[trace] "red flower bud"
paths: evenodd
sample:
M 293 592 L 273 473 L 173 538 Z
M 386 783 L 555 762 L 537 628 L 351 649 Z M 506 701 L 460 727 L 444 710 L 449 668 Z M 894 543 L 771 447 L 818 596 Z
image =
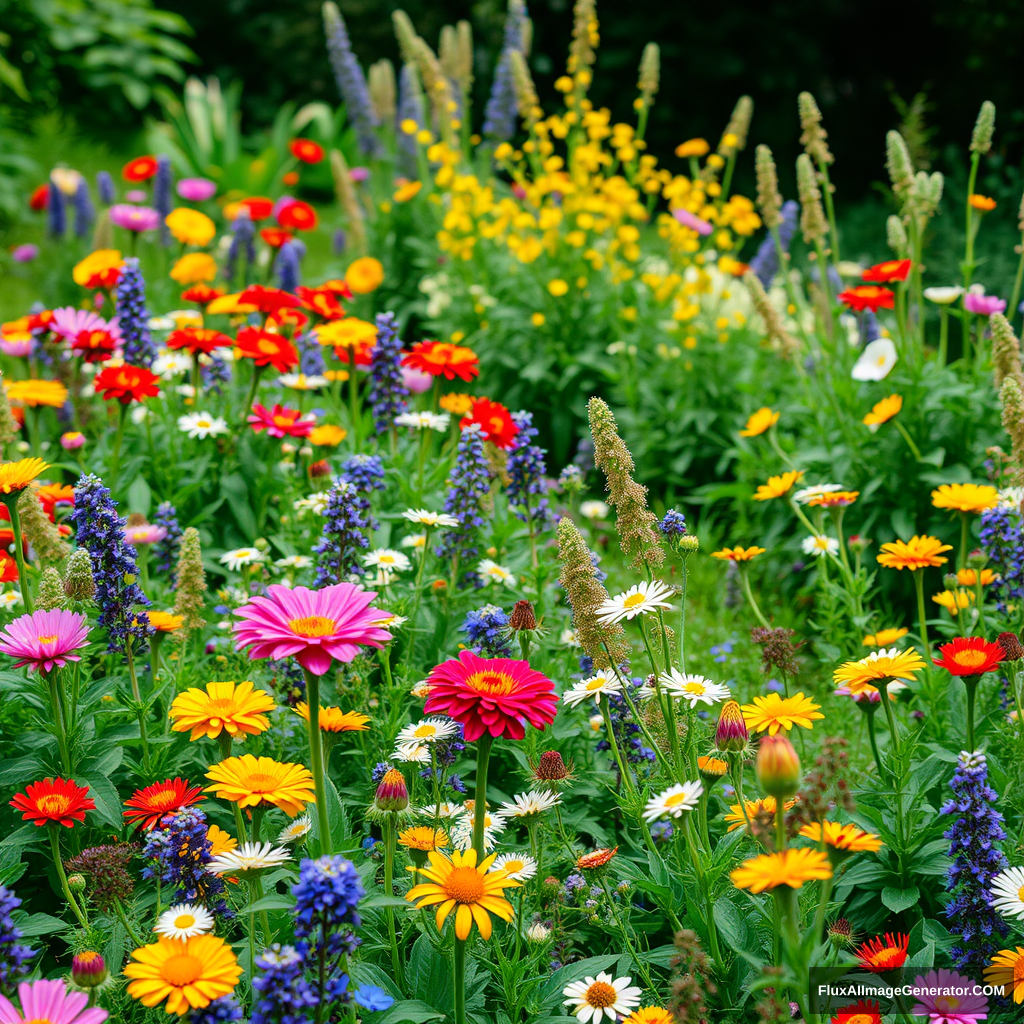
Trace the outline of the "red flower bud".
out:
M 759 743 L 755 766 L 757 777 L 764 791 L 778 800 L 784 800 L 796 793 L 799 788 L 801 777 L 801 768 L 798 755 L 788 739 L 781 735 L 763 737 Z

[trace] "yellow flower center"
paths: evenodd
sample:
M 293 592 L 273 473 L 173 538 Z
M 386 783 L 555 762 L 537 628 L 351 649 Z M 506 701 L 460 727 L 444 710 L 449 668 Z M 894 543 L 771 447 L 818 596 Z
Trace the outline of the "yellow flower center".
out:
M 510 875 L 520 871 L 525 867 L 525 863 L 521 860 L 512 859 L 514 860 L 507 860 L 501 867 Z
M 276 354 L 279 350 L 279 345 L 273 341 L 261 337 L 257 344 L 257 350 L 262 354 Z
M 417 727 L 413 735 L 418 738 L 426 738 L 434 736 L 437 731 L 435 726 L 424 723 Z
M 951 1015 L 957 1011 L 961 1004 L 961 1000 L 953 995 L 946 994 L 936 998 L 935 1003 L 935 1009 Z
M 1024 903 L 1024 886 L 1020 886 L 1022 887 L 1018 891 L 1018 898 Z
M 203 968 L 202 963 L 198 957 L 188 954 L 178 954 L 167 959 L 161 967 L 161 977 L 170 985 L 179 988 L 191 985 L 201 977 Z
M 207 704 L 207 713 L 212 717 L 228 717 L 237 711 L 237 704 L 235 700 L 231 698 L 210 699 Z
M 461 904 L 470 904 L 477 903 L 484 895 L 484 885 L 483 878 L 475 867 L 459 867 L 453 869 L 445 881 L 442 887 L 448 897 Z
M 391 555 L 381 554 L 378 559 L 380 564 L 392 565 L 395 564 L 395 557 Z
M 278 787 L 278 779 L 274 776 L 264 773 L 255 773 L 244 778 L 245 787 L 253 793 L 265 793 L 275 791 Z
M 618 994 L 616 990 L 611 984 L 602 981 L 598 981 L 590 985 L 586 992 L 585 997 L 587 1005 L 601 1009 L 612 1006 L 617 1002 Z
M 847 1022 L 847 1024 L 876 1024 L 876 1018 L 870 1014 L 857 1014 L 848 1018 L 844 1018 Z
M 702 683 L 691 681 L 686 683 L 683 688 L 685 692 L 691 693 L 697 695 L 702 695 L 706 693 L 706 688 Z
M 335 630 L 335 620 L 322 616 L 308 616 L 288 621 L 288 625 L 295 634 L 307 638 L 317 638 L 331 635 Z
M 626 609 L 632 609 L 644 603 L 646 599 L 645 595 L 641 593 L 637 593 L 626 598 L 623 602 L 623 607 Z
M 593 691 L 601 689 L 605 685 L 606 681 L 605 677 L 597 676 L 586 684 L 586 689 L 589 691 Z
M 58 639 L 58 635 L 48 635 L 44 636 L 37 636 L 37 641 L 41 644 L 52 644 L 56 643 Z
M 669 808 L 673 808 L 684 802 L 687 798 L 686 793 L 675 793 L 665 799 L 665 806 Z
M 37 805 L 40 811 L 48 815 L 59 815 L 64 813 L 68 809 L 69 801 L 67 797 L 62 794 L 46 794 L 37 799 Z
M 508 674 L 497 672 L 485 672 L 472 673 L 466 680 L 466 685 L 479 693 L 494 695 L 505 695 L 513 692 L 515 685 L 513 678 Z
M 196 920 L 192 914 L 186 913 L 177 916 L 174 920 L 174 926 L 178 929 L 189 929 L 195 926 Z
M 983 664 L 986 660 L 986 656 L 984 652 L 975 650 L 965 650 L 956 654 L 955 659 L 959 667 L 968 668 L 976 668 Z
M 173 789 L 168 789 L 156 793 L 148 798 L 148 803 L 151 809 L 156 808 L 162 809 L 170 807 L 176 804 L 178 800 L 177 794 Z

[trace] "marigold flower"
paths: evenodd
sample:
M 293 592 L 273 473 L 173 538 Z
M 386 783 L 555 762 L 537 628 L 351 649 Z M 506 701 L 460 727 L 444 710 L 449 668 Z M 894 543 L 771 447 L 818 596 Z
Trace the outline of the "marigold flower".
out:
M 970 483 L 942 484 L 931 494 L 933 507 L 962 512 L 980 513 L 995 506 L 999 499 L 998 491 L 995 487 Z
M 862 852 L 877 852 L 883 844 L 880 836 L 867 832 L 852 824 L 842 824 L 830 821 L 806 823 L 800 830 L 799 834 L 817 843 L 823 842 L 838 851 L 847 853 Z
M 313 230 L 319 225 L 318 216 L 314 208 L 309 204 L 300 200 L 293 200 L 281 208 L 277 214 L 278 222 L 283 228 L 302 231 L 307 230 Z
M 74 282 L 80 286 L 90 289 L 102 288 L 109 290 L 115 287 L 120 280 L 123 259 L 120 251 L 112 249 L 100 249 L 89 254 L 73 268 L 72 275 Z
M 979 677 L 992 670 L 1005 658 L 1005 653 L 1001 645 L 988 641 L 981 637 L 956 637 L 950 642 L 939 647 L 940 658 L 932 659 L 935 665 L 948 671 L 951 675 L 959 677 Z
M 169 275 L 171 279 L 182 285 L 192 285 L 211 282 L 217 277 L 217 265 L 215 259 L 207 253 L 186 253 L 177 260 L 171 270 Z
M 745 800 L 743 808 L 739 803 L 730 806 L 730 813 L 724 814 L 724 821 L 729 824 L 727 831 L 731 832 L 746 825 L 748 819 L 752 821 L 760 815 L 766 815 L 774 818 L 777 806 L 775 798 L 769 795 L 759 799 L 751 800 Z M 795 800 L 784 801 L 783 808 L 785 812 L 791 810 L 796 804 Z
M 339 707 L 329 707 L 319 706 L 319 727 L 322 732 L 337 733 L 353 731 L 364 731 L 369 729 L 370 716 L 354 711 L 343 712 Z M 299 703 L 292 709 L 301 717 L 308 722 L 309 718 L 309 711 L 308 704 L 304 701 Z
M 181 328 L 171 332 L 166 343 L 166 347 L 171 350 L 187 350 L 191 355 L 204 354 L 209 354 L 221 347 L 229 347 L 234 344 L 231 338 L 221 332 L 212 329 L 194 328 Z
M 175 777 L 139 789 L 123 804 L 129 809 L 123 812 L 127 824 L 138 826 L 140 830 L 151 830 L 165 817 L 204 800 L 201 786 L 191 786 L 187 780 Z
M 17 793 L 9 804 L 22 813 L 23 820 L 38 826 L 57 824 L 71 829 L 76 822 L 84 823 L 86 810 L 95 810 L 95 802 L 88 796 L 89 786 L 77 786 L 73 779 L 48 778 L 27 785 L 24 793 Z
M 990 965 L 985 968 L 984 975 L 986 983 L 1003 987 L 1003 996 L 1011 996 L 1016 1004 L 1024 1003 L 1024 948 L 1017 947 L 1013 949 L 1002 950 L 994 956 Z
M 968 203 L 972 208 L 981 212 L 988 212 L 994 209 L 997 204 L 995 199 L 979 194 L 973 194 L 968 197 Z
M 893 394 L 876 403 L 870 412 L 865 415 L 862 421 L 865 425 L 875 428 L 887 422 L 894 417 L 901 411 L 903 404 L 903 397 L 897 394 Z
M 875 312 L 882 308 L 889 309 L 894 308 L 895 293 L 890 289 L 876 285 L 860 285 L 839 293 L 838 299 L 856 312 L 867 310 Z
M 479 398 L 474 401 L 471 412 L 459 422 L 462 429 L 477 423 L 482 428 L 485 440 L 490 442 L 500 449 L 509 449 L 519 432 L 519 427 L 513 419 L 508 409 L 500 403 L 494 402 L 487 398 Z
M 285 373 L 299 365 L 299 354 L 293 343 L 283 336 L 257 327 L 250 326 L 239 331 L 235 344 L 237 357 L 252 359 L 256 367 L 270 366 L 279 373 Z
M 901 282 L 906 280 L 912 266 L 912 261 L 908 259 L 902 260 L 892 260 L 884 261 L 869 268 L 862 273 L 862 280 L 871 283 Z
M 975 596 L 971 591 L 959 589 L 956 593 L 946 590 L 932 596 L 932 601 L 947 610 L 951 616 L 956 616 L 959 610 L 969 607 L 975 601 Z
M 198 247 L 204 247 L 212 240 L 216 233 L 216 227 L 212 219 L 200 211 L 185 207 L 173 209 L 163 220 L 174 238 L 183 245 L 190 245 Z
M 307 804 L 315 800 L 313 777 L 309 770 L 301 764 L 279 762 L 267 757 L 257 758 L 250 754 L 229 758 L 211 766 L 205 776 L 213 782 L 206 790 L 243 808 L 272 805 L 278 807 L 291 818 L 301 813 Z
M 167 633 L 174 632 L 181 628 L 184 623 L 184 618 L 183 616 L 158 610 L 149 610 L 147 614 L 150 626 L 160 633 Z
M 397 203 L 404 203 L 409 201 L 419 194 L 422 188 L 422 182 L 417 180 L 415 181 L 408 181 L 400 185 L 394 192 L 392 196 L 393 201 Z
M 296 159 L 306 164 L 318 164 L 324 159 L 324 150 L 319 144 L 312 140 L 300 137 L 292 140 L 289 144 L 289 150 Z
M 675 155 L 681 158 L 696 157 L 701 157 L 706 155 L 710 150 L 710 145 L 704 138 L 694 138 L 681 143 L 675 150 Z
M 747 889 L 756 894 L 785 885 L 799 890 L 806 881 L 829 879 L 833 873 L 827 854 L 818 850 L 789 848 L 783 851 L 760 855 L 746 861 L 739 867 L 730 872 L 730 877 L 737 889 Z
M 753 546 L 747 548 L 737 547 L 733 548 L 725 548 L 719 551 L 711 553 L 711 557 L 722 560 L 728 560 L 734 562 L 744 562 L 749 561 L 766 551 L 764 548 Z
M 467 383 L 479 375 L 479 356 L 470 348 L 449 343 L 429 340 L 415 344 L 410 352 L 406 353 L 402 359 L 403 365 L 435 377 L 442 376 L 447 380 L 459 379 Z M 468 409 L 458 410 L 453 408 L 449 409 L 442 402 L 442 407 L 453 413 L 468 412 Z M 469 396 L 465 396 L 471 404 L 476 400 Z
M 456 416 L 463 416 L 471 411 L 474 400 L 474 396 L 460 393 L 451 392 L 440 396 L 439 403 L 441 409 L 450 414 Z
M 886 933 L 884 938 L 877 936 L 858 947 L 856 953 L 862 969 L 875 974 L 887 974 L 898 970 L 907 960 L 909 944 L 909 936 L 901 933 L 896 934 Z
M 782 413 L 767 407 L 762 407 L 753 413 L 748 419 L 744 428 L 740 432 L 740 436 L 745 437 L 759 436 L 764 433 L 777 423 Z
M 944 544 L 937 538 L 926 535 L 914 535 L 908 543 L 899 540 L 881 545 L 882 553 L 877 556 L 878 563 L 884 566 L 900 570 L 905 569 L 917 570 L 926 567 L 935 567 L 946 563 L 948 559 L 940 556 L 942 552 L 952 550 L 952 545 Z
M 194 741 L 204 737 L 216 740 L 224 731 L 233 738 L 241 736 L 261 734 L 271 727 L 266 712 L 275 710 L 276 704 L 271 694 L 254 686 L 251 681 L 210 681 L 205 686 L 205 690 L 193 687 L 177 695 L 171 705 L 169 712 L 173 732 L 191 731 L 190 740 Z
M 988 586 L 1000 578 L 999 575 L 992 570 L 986 568 L 981 570 L 979 575 L 977 570 L 968 567 L 958 570 L 956 575 L 959 584 L 963 587 L 975 587 L 980 580 L 981 586 Z
M 131 955 L 134 961 L 125 967 L 123 973 L 130 981 L 127 987 L 128 994 L 148 1008 L 165 1001 L 166 1012 L 182 1016 L 191 1009 L 201 1009 L 210 1005 L 212 1001 L 233 992 L 243 972 L 232 949 L 222 938 L 209 934 L 201 934 L 184 940 L 162 937 L 155 943 L 134 950 Z
M 761 502 L 786 495 L 792 488 L 804 475 L 804 471 L 788 471 L 780 475 L 769 477 L 767 483 L 759 485 L 753 499 Z
M 368 294 L 376 290 L 384 282 L 384 269 L 380 261 L 369 255 L 355 260 L 350 264 L 345 273 L 344 281 L 353 294 Z
M 125 406 L 133 402 L 142 402 L 145 398 L 157 396 L 160 392 L 158 384 L 159 378 L 147 368 L 124 364 L 116 367 L 105 367 L 94 379 L 94 388 L 107 401 L 116 400 Z
M 19 403 L 24 406 L 62 408 L 68 397 L 68 388 L 61 381 L 52 380 L 25 379 L 21 380 L 4 381 L 8 400 Z
M 435 829 L 429 826 L 416 826 L 405 829 L 397 835 L 398 844 L 408 849 L 425 852 L 434 851 L 449 845 L 449 838 L 447 832 L 443 829 Z
M 39 458 L 33 457 L 12 462 L 0 464 L 0 493 L 10 494 L 22 491 L 35 479 L 51 466 Z
M 856 695 L 867 686 L 873 686 L 880 681 L 888 681 L 896 679 L 913 680 L 917 672 L 925 668 L 925 663 L 918 652 L 912 648 L 901 652 L 895 648 L 886 649 L 882 648 L 857 661 L 846 662 L 834 671 L 833 682 L 849 687 L 852 695 Z
M 785 699 L 775 692 L 762 696 L 756 696 L 751 704 L 742 706 L 742 712 L 748 728 L 756 732 L 768 730 L 769 736 L 775 736 L 781 728 L 788 732 L 796 725 L 812 730 L 814 720 L 822 720 L 825 716 L 819 712 L 820 705 L 815 704 L 801 692 Z

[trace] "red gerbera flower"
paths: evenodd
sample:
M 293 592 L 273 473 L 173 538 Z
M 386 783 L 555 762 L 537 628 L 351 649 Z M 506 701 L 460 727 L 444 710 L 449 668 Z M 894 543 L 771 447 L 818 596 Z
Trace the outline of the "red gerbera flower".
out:
M 862 273 L 862 281 L 875 283 L 900 282 L 906 280 L 912 265 L 912 261 L 908 259 L 902 260 L 892 260 L 884 261 L 869 268 Z
M 280 209 L 277 215 L 278 223 L 284 228 L 289 228 L 297 230 L 314 230 L 318 224 L 318 215 L 312 206 L 300 200 L 294 200 Z
M 71 345 L 72 350 L 83 355 L 86 361 L 90 363 L 103 362 L 112 356 L 118 342 L 108 330 L 99 330 L 84 330 L 78 333 Z
M 42 211 L 48 209 L 49 191 L 49 184 L 45 183 L 36 187 L 31 194 L 29 201 L 29 206 L 32 211 Z
M 211 354 L 216 348 L 232 346 L 233 342 L 230 337 L 216 330 L 199 328 L 180 328 L 173 331 L 169 336 L 166 343 L 167 349 L 186 349 L 193 355 L 200 353 Z
M 250 217 L 253 222 L 257 222 L 269 218 L 272 214 L 274 205 L 273 200 L 265 197 L 254 196 L 241 200 L 239 205 L 243 206 L 248 210 Z
M 141 402 L 148 397 L 154 397 L 159 394 L 158 377 L 148 369 L 125 364 L 120 366 L 104 368 L 94 379 L 94 387 L 106 401 L 117 400 L 126 406 L 133 401 Z
M 123 804 L 130 809 L 123 812 L 127 823 L 146 830 L 152 829 L 166 816 L 204 800 L 201 786 L 191 786 L 187 780 L 178 777 L 151 784 L 144 788 L 139 789 Z
M 847 290 L 839 294 L 838 299 L 847 305 L 853 310 L 858 312 L 868 310 L 875 312 L 881 308 L 893 309 L 894 305 L 895 294 L 892 290 L 876 285 L 861 285 Z
M 448 380 L 459 379 L 467 383 L 479 375 L 479 359 L 475 352 L 467 347 L 436 341 L 424 341 L 414 345 L 412 350 L 404 355 L 402 361 L 404 365 L 435 377 L 443 376 Z
M 352 299 L 353 295 L 347 282 L 343 279 L 330 279 L 319 286 L 319 289 L 330 292 L 341 299 Z
M 156 173 L 158 165 L 155 156 L 147 155 L 132 160 L 124 166 L 122 173 L 124 180 L 135 183 L 146 181 L 153 177 Z
M 463 724 L 467 742 L 477 741 L 485 732 L 494 737 L 507 736 L 518 741 L 525 737 L 524 721 L 541 730 L 555 719 L 557 703 L 553 682 L 524 661 L 505 658 L 484 659 L 464 649 L 457 660 L 451 659 L 435 667 L 427 680 L 430 690 L 425 706 L 425 714 L 444 714 Z
M 482 427 L 485 440 L 492 442 L 499 448 L 506 449 L 511 445 L 519 430 L 509 411 L 504 405 L 494 402 L 487 398 L 478 398 L 474 400 L 471 412 L 460 421 L 460 426 L 464 428 L 473 424 L 477 424 Z
M 287 436 L 303 438 L 308 437 L 316 422 L 310 419 L 302 419 L 302 411 L 275 404 L 270 411 L 260 404 L 254 404 L 248 420 L 256 434 L 266 429 L 269 436 L 279 438 Z
M 990 642 L 981 637 L 958 637 L 938 648 L 941 658 L 933 658 L 934 664 L 947 670 L 952 676 L 963 677 L 980 676 L 993 669 L 1005 658 L 1005 652 L 999 644 Z
M 326 287 L 312 288 L 299 285 L 295 291 L 305 307 L 326 320 L 342 319 L 345 315 L 345 311 L 335 293 Z
M 839 1009 L 836 1015 L 831 1018 L 831 1024 L 882 1024 L 881 1009 L 879 1002 L 868 1000 L 860 1000 L 856 1003 Z
M 856 954 L 863 969 L 874 974 L 885 974 L 898 970 L 905 962 L 908 955 L 909 935 L 900 933 L 895 934 L 886 933 L 884 937 L 878 936 L 858 947 Z
M 83 823 L 86 811 L 95 809 L 95 802 L 88 796 L 89 786 L 77 786 L 75 780 L 59 778 L 45 778 L 28 785 L 24 793 L 17 793 L 9 804 L 22 812 L 24 821 L 29 821 L 38 826 L 54 823 L 71 829 L 75 822 Z
M 276 228 L 270 227 L 259 230 L 260 236 L 267 245 L 273 248 L 278 248 L 286 242 L 291 241 L 294 236 L 288 231 L 282 228 Z
M 239 332 L 236 341 L 236 353 L 239 357 L 252 359 L 257 367 L 272 366 L 278 373 L 285 373 L 299 365 L 299 355 L 294 345 L 285 337 L 257 327 L 246 327 Z
M 314 141 L 303 138 L 295 138 L 289 145 L 290 153 L 300 161 L 309 164 L 316 164 L 322 161 L 324 157 L 324 149 Z
M 238 305 L 252 305 L 258 312 L 269 313 L 284 308 L 299 308 L 302 304 L 299 299 L 290 293 L 281 289 L 259 285 L 250 285 L 238 296 Z
M 185 290 L 181 295 L 182 300 L 199 304 L 204 305 L 226 294 L 222 289 L 215 288 L 203 283 L 199 283 Z

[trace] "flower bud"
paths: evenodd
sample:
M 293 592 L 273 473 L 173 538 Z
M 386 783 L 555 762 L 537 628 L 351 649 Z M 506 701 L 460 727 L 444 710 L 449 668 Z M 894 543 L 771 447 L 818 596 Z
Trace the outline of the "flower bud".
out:
M 698 551 L 700 546 L 699 540 L 694 534 L 686 534 L 677 541 L 678 550 L 683 553 L 692 553 Z
M 968 555 L 966 561 L 968 567 L 977 570 L 983 569 L 986 565 L 988 561 L 988 556 L 985 551 L 978 549 L 974 549 Z
M 81 873 L 76 873 L 68 876 L 68 885 L 73 893 L 84 892 L 87 883 L 85 878 Z
M 849 537 L 847 541 L 847 545 L 850 550 L 859 553 L 863 553 L 871 543 L 870 539 L 862 536 L 858 534 L 854 534 Z
M 99 953 L 89 950 L 78 953 L 73 957 L 71 969 L 72 982 L 78 987 L 88 989 L 95 988 L 101 985 L 107 980 L 108 972 L 103 958 Z
M 846 918 L 838 918 L 827 926 L 827 939 L 836 949 L 851 949 L 856 943 L 850 923 Z
M 953 592 L 958 588 L 959 584 L 957 573 L 948 573 L 943 576 L 943 584 L 946 590 Z
M 717 749 L 724 752 L 740 752 L 746 748 L 749 738 L 749 731 L 739 705 L 736 701 L 730 700 L 723 705 L 716 731 L 715 742 Z
M 997 637 L 996 641 L 1003 649 L 1006 661 L 1018 661 L 1024 659 L 1024 647 L 1016 634 L 1011 632 L 1002 632 Z
M 409 805 L 409 799 L 407 787 L 403 774 L 395 768 L 389 768 L 383 776 L 377 788 L 374 800 L 374 806 L 376 810 L 384 812 L 398 812 L 406 810 Z
M 543 923 L 539 922 L 533 924 L 527 929 L 526 936 L 529 941 L 537 943 L 541 943 L 547 941 L 551 933 L 551 928 Z
M 310 477 L 315 479 L 330 475 L 331 470 L 329 462 L 325 459 L 321 459 L 310 464 L 308 471 Z
M 711 756 L 700 756 L 697 760 L 697 765 L 699 773 L 704 780 L 710 785 L 712 785 L 724 776 L 728 770 L 728 763 L 724 760 Z
M 796 793 L 799 788 L 801 777 L 801 768 L 798 755 L 789 740 L 784 735 L 764 736 L 759 743 L 755 766 L 756 775 L 763 790 L 778 800 L 784 800 Z
M 536 630 L 537 623 L 533 606 L 529 600 L 519 600 L 514 605 L 508 621 L 508 628 L 515 632 Z

